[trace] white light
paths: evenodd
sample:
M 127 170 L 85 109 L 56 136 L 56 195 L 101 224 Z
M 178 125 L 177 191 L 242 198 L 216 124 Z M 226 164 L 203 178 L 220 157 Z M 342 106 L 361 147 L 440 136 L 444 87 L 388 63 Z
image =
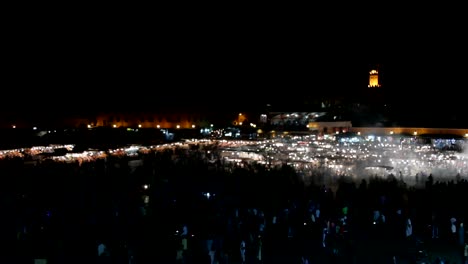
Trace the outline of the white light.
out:
M 33 127 L 33 130 L 37 130 L 37 127 Z

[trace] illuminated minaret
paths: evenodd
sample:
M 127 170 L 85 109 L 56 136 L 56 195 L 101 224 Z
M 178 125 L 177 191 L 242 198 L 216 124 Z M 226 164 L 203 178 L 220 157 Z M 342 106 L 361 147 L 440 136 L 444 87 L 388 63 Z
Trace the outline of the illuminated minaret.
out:
M 369 83 L 368 87 L 370 88 L 374 88 L 382 86 L 379 83 L 378 77 L 379 77 L 378 71 L 376 69 L 372 69 L 369 73 Z

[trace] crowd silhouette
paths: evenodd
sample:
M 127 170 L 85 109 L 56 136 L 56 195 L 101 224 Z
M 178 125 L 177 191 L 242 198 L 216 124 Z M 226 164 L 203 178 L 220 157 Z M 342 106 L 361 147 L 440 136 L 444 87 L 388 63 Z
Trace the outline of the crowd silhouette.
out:
M 188 149 L 176 147 L 142 153 L 137 156 L 109 156 L 91 161 L 71 163 L 46 160 L 26 165 L 24 157 L 11 157 L 1 160 L 1 237 L 3 244 L 2 258 L 9 263 L 31 263 L 31 259 L 46 259 L 48 263 L 197 263 L 386 263 L 415 263 L 424 260 L 428 263 L 460 263 L 464 253 L 466 232 L 463 223 L 467 218 L 468 180 L 458 175 L 442 179 L 430 175 L 420 187 L 408 186 L 403 179 L 391 174 L 384 177 L 372 177 L 355 182 L 350 177 L 340 176 L 332 187 L 310 181 L 306 184 L 298 173 L 289 165 L 273 166 L 255 163 L 246 163 L 242 166 L 224 163 L 213 147 L 194 145 Z M 441 245 L 455 253 L 450 256 L 431 254 L 430 248 Z M 137 167 L 131 161 L 136 159 L 141 161 Z

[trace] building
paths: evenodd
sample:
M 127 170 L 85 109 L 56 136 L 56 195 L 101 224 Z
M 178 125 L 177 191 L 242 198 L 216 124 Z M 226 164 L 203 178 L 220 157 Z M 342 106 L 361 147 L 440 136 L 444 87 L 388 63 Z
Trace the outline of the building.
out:
M 379 82 L 379 71 L 376 69 L 372 69 L 369 73 L 369 82 L 368 87 L 371 88 L 376 88 L 381 87 L 381 84 Z

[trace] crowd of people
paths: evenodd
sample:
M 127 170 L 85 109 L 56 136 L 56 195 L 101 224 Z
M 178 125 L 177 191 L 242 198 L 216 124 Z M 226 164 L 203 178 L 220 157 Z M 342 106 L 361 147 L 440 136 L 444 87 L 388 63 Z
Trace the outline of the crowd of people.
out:
M 100 155 L 90 160 L 77 159 L 73 162 L 50 158 L 27 164 L 23 155 L 12 155 L 0 160 L 2 180 L 1 202 L 3 214 L 0 237 L 3 241 L 3 258 L 20 263 L 30 263 L 31 259 L 45 259 L 50 263 L 187 263 L 324 263 L 424 263 L 456 263 L 466 256 L 466 234 L 464 222 L 467 218 L 468 179 L 464 175 L 456 174 L 442 179 L 432 175 L 427 176 L 420 185 L 409 185 L 400 177 L 391 173 L 357 180 L 343 173 L 330 185 L 305 180 L 293 165 L 252 162 L 228 162 L 219 144 L 190 143 L 137 151 L 132 154 Z M 440 244 L 449 248 L 453 255 L 432 254 L 429 249 Z M 310 177 L 321 177 L 315 169 Z

